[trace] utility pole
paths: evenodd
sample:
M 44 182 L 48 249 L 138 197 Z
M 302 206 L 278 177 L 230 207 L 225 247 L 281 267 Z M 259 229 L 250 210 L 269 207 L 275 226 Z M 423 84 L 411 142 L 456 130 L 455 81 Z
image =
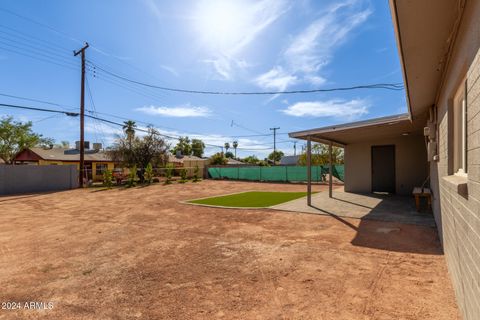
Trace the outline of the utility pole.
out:
M 86 42 L 84 47 L 83 47 L 77 51 L 74 51 L 74 56 L 81 54 L 81 86 L 80 109 L 80 152 L 79 175 L 79 187 L 82 188 L 84 187 L 84 143 L 85 145 L 84 136 L 84 118 L 85 108 L 84 103 L 85 99 L 85 51 L 90 45 Z
M 294 148 L 293 146 L 294 150 L 294 156 L 296 156 L 296 147 L 297 141 L 294 141 Z
M 279 127 L 273 127 L 275 128 L 270 128 L 270 130 L 273 130 L 274 142 L 274 151 L 273 155 L 274 155 L 273 157 L 274 165 L 276 165 L 276 131 L 281 128 Z

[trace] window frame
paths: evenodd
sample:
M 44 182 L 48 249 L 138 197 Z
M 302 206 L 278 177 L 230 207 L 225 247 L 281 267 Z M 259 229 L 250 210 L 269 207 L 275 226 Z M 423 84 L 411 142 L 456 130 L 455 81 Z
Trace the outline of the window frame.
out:
M 467 155 L 467 84 L 466 79 L 463 79 L 456 92 L 453 99 L 453 167 L 454 165 L 453 171 L 454 175 L 466 177 L 468 172 Z
M 103 175 L 103 174 L 108 168 L 108 164 L 100 163 L 96 163 L 95 166 L 95 175 Z M 100 174 L 99 172 L 100 169 Z

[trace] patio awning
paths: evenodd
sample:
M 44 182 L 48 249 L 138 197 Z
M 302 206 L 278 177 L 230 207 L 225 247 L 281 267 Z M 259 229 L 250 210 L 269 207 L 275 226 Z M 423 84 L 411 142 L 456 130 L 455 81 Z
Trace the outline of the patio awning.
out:
M 422 121 L 418 121 L 412 122 L 408 114 L 397 115 L 343 124 L 289 133 L 290 138 L 294 138 L 307 140 L 309 137 L 313 141 L 327 144 L 331 142 L 336 146 L 342 147 L 348 144 L 366 141 L 370 141 L 381 138 L 396 137 L 403 135 L 420 134 L 423 128 Z

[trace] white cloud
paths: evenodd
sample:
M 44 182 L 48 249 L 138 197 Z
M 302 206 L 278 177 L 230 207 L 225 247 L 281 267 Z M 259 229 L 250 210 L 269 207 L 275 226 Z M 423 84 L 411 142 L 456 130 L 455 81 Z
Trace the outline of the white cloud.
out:
M 151 13 L 153 13 L 159 20 L 163 20 L 163 16 L 161 11 L 156 4 L 154 0 L 145 0 L 144 2 Z
M 167 71 L 173 75 L 177 77 L 179 76 L 179 73 L 173 68 L 169 66 L 165 65 L 160 65 L 160 69 L 161 68 Z
M 135 110 L 151 115 L 155 115 L 171 117 L 208 117 L 211 113 L 209 108 L 205 107 L 201 107 L 191 106 L 188 103 L 187 105 L 174 107 L 152 106 L 147 106 L 135 109 Z
M 333 100 L 322 101 L 298 102 L 290 106 L 286 109 L 282 110 L 282 112 L 288 115 L 298 117 L 328 117 L 343 118 L 349 120 L 357 118 L 368 113 L 369 104 L 365 100 L 355 99 L 349 101 L 337 99 L 331 99 Z
M 329 63 L 336 48 L 347 40 L 351 31 L 364 22 L 365 22 L 372 12 L 369 8 L 365 9 L 359 8 L 359 1 L 349 1 L 342 4 L 332 7 L 324 14 L 312 23 L 302 32 L 295 38 L 285 52 L 285 56 L 293 70 L 309 73 L 316 72 L 323 66 Z
M 225 56 L 218 55 L 215 59 L 205 59 L 204 62 L 212 65 L 215 71 L 221 78 L 222 79 L 226 80 L 230 80 L 231 78 L 232 64 L 232 59 Z
M 326 79 L 318 74 L 324 66 L 328 65 L 331 61 L 335 51 L 342 44 L 347 40 L 354 29 L 366 21 L 373 11 L 369 8 L 362 7 L 363 0 L 349 0 L 332 6 L 323 12 L 320 17 L 311 23 L 302 31 L 294 37 L 285 51 L 283 52 L 280 65 L 273 67 L 269 72 L 281 68 L 284 70 L 282 77 L 295 77 L 299 80 L 295 83 L 303 82 L 318 86 L 326 82 Z M 261 87 L 266 88 L 261 82 L 255 81 Z
M 202 60 L 211 64 L 217 74 L 223 79 L 227 80 L 232 79 L 235 72 L 250 67 L 249 63 L 239 57 L 239 54 L 249 45 L 266 29 L 281 17 L 290 8 L 285 0 L 239 1 L 241 0 L 220 0 L 216 1 L 202 1 L 198 2 L 197 12 L 193 19 L 196 23 L 200 33 L 202 42 L 208 46 L 211 52 L 211 58 Z
M 306 75 L 304 78 L 305 81 L 314 85 L 319 86 L 325 83 L 326 83 L 327 80 L 324 78 L 319 76 L 311 75 Z
M 281 66 L 277 66 L 269 71 L 257 77 L 254 81 L 255 83 L 264 88 L 270 89 L 274 89 L 278 91 L 283 91 L 289 86 L 294 84 L 298 82 L 298 78 L 296 76 L 288 74 Z

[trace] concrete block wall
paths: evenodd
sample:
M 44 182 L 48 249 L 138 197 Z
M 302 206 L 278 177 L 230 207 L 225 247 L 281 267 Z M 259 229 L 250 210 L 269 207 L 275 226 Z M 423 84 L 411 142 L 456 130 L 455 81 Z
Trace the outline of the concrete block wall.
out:
M 467 2 L 465 11 L 452 54 L 450 63 L 437 102 L 438 134 L 438 145 L 439 161 L 431 163 L 430 167 L 432 188 L 434 195 L 434 213 L 442 242 L 449 271 L 455 290 L 458 305 L 464 320 L 473 320 L 480 319 L 480 50 L 480 18 L 480 3 L 475 1 Z M 452 137 L 453 128 L 452 99 L 463 80 L 467 76 L 467 158 L 468 176 L 463 178 L 453 175 L 452 151 L 453 146 Z M 459 186 L 467 182 L 467 188 L 466 192 L 459 191 Z
M 29 193 L 53 191 L 66 190 L 78 187 L 78 172 L 75 165 L 47 165 L 43 166 L 31 165 L 0 165 L 0 195 L 7 195 Z

